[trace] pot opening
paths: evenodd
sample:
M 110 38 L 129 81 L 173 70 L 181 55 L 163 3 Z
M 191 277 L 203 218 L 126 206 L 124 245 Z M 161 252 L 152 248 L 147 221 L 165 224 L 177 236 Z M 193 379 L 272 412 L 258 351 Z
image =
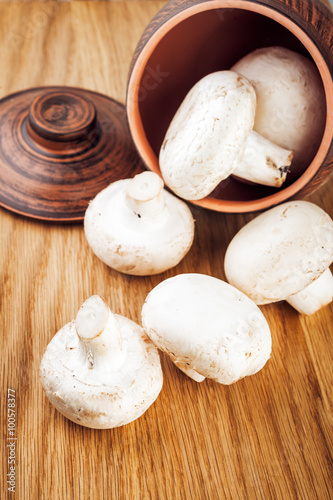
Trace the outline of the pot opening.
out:
M 223 8 L 201 11 L 182 20 L 164 32 L 143 64 L 143 71 L 140 78 L 135 100 L 142 127 L 139 141 L 134 137 L 139 152 L 150 169 L 159 172 L 158 159 L 159 151 L 168 127 L 174 115 L 187 93 L 197 81 L 206 75 L 215 71 L 230 69 L 239 59 L 258 48 L 278 45 L 297 52 L 313 60 L 309 52 L 298 37 L 277 21 L 257 12 L 236 8 Z M 292 185 L 296 180 L 287 180 L 281 189 L 263 186 L 246 184 L 231 177 L 221 183 L 210 196 L 210 198 L 240 203 L 271 197 Z M 310 165 L 319 148 L 308 157 L 304 170 Z M 326 124 L 322 124 L 321 137 L 324 133 Z

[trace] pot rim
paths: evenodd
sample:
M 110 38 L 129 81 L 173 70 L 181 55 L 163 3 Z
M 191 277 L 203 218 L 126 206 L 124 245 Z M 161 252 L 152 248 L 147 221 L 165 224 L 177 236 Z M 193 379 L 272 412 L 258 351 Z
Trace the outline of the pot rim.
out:
M 319 170 L 327 155 L 333 139 L 333 80 L 329 69 L 324 59 L 316 45 L 310 38 L 294 21 L 270 7 L 246 0 L 209 0 L 188 7 L 166 20 L 151 36 L 140 52 L 134 65 L 129 79 L 127 93 L 127 114 L 130 131 L 135 145 L 143 161 L 148 168 L 161 176 L 158 160 L 147 139 L 140 116 L 138 104 L 139 100 L 140 83 L 146 64 L 157 45 L 170 30 L 193 15 L 210 10 L 217 10 L 225 8 L 245 10 L 261 14 L 277 22 L 289 30 L 293 35 L 297 37 L 310 54 L 318 70 L 322 80 L 325 92 L 327 118 L 321 143 L 317 152 L 311 163 L 302 175 L 289 186 L 275 193 L 260 199 L 245 201 L 223 200 L 210 197 L 190 202 L 198 206 L 225 213 L 244 213 L 258 211 L 266 209 L 288 200 L 293 197 L 309 184 Z

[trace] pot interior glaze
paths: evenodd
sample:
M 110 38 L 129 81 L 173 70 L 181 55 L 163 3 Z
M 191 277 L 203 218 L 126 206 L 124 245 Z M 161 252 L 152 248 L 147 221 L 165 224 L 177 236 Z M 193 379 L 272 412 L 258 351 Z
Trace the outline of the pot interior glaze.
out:
M 325 62 L 320 53 L 311 40 L 288 18 L 262 5 L 236 0 L 231 4 L 238 7 L 216 8 L 217 4 L 231 6 L 230 0 L 197 4 L 181 12 L 167 21 L 153 33 L 136 60 L 129 82 L 127 106 L 129 124 L 133 139 L 140 155 L 149 169 L 160 173 L 158 162 L 159 151 L 168 127 L 176 111 L 187 93 L 196 82 L 206 75 L 215 71 L 230 69 L 241 57 L 258 48 L 277 45 L 285 47 L 300 53 L 314 61 L 323 82 L 323 92 L 326 97 L 326 107 L 330 109 L 329 118 L 321 131 L 323 139 L 318 151 L 310 158 L 303 174 L 293 181 L 288 181 L 279 189 L 256 185 L 246 184 L 231 177 L 221 183 L 209 197 L 193 203 L 215 210 L 225 212 L 247 212 L 264 209 L 279 203 L 295 195 L 308 184 L 320 167 L 332 142 L 333 89 L 331 76 Z

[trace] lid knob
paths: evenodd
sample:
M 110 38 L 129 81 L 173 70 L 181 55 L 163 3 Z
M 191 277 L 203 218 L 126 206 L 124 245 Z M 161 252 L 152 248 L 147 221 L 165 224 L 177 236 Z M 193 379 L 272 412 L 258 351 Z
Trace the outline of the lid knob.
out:
M 77 142 L 91 142 L 91 134 L 97 126 L 96 119 L 96 109 L 90 100 L 83 96 L 66 90 L 57 90 L 39 94 L 30 105 L 27 123 L 27 130 L 31 139 L 43 146 L 52 149 L 59 149 L 63 143 Z

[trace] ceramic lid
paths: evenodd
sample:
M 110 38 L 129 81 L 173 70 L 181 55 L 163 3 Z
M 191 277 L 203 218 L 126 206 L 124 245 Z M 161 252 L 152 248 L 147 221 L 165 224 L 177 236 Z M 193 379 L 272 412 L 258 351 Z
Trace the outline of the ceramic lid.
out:
M 30 217 L 49 221 L 68 222 L 81 221 L 90 200 L 100 191 L 112 182 L 121 179 L 131 177 L 145 169 L 130 138 L 127 124 L 125 106 L 109 97 L 91 91 L 68 87 L 41 87 L 27 90 L 10 95 L 0 101 L 0 205 L 14 212 Z

